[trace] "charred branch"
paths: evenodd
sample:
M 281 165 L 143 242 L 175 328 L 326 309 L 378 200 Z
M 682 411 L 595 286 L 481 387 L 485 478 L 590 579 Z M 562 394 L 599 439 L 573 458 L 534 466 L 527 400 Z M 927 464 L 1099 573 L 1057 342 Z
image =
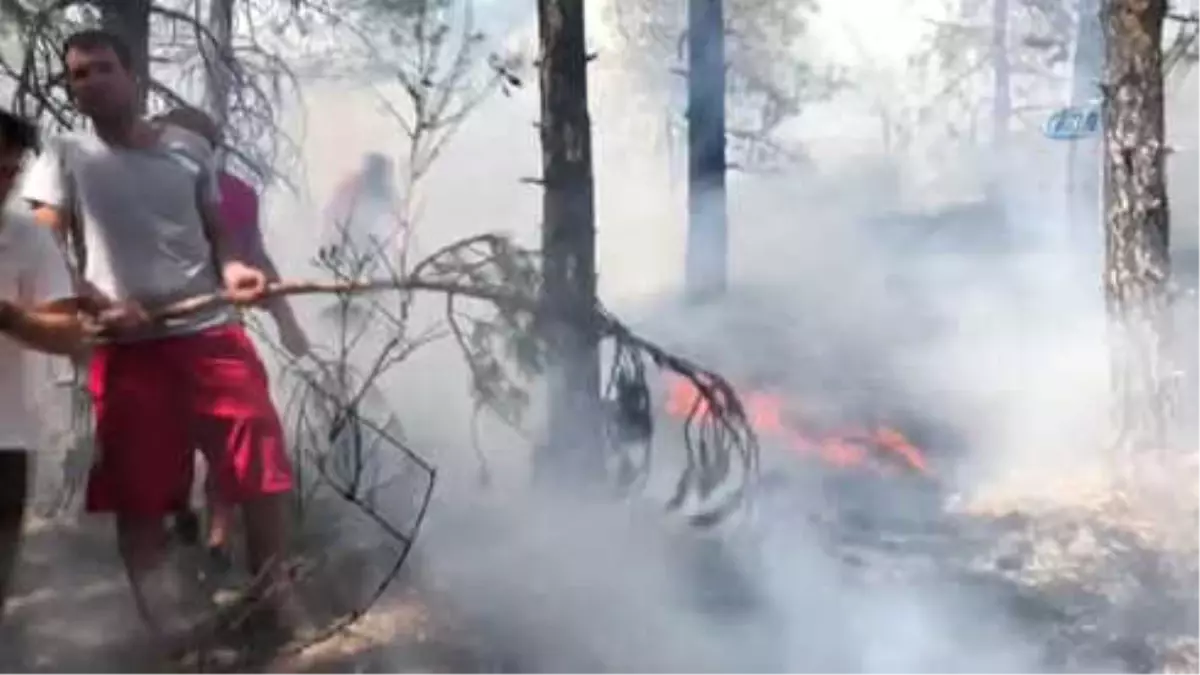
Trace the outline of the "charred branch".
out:
M 757 472 L 757 441 L 743 406 L 732 386 L 722 377 L 635 334 L 599 304 L 554 306 L 545 304 L 539 289 L 548 281 L 537 272 L 533 255 L 496 235 L 483 235 L 452 244 L 417 263 L 406 277 L 279 282 L 269 287 L 268 296 L 312 294 L 340 296 L 387 293 L 435 293 L 446 297 L 447 323 L 472 370 L 475 399 L 510 423 L 519 421 L 522 401 L 528 401 L 516 380 L 545 372 L 553 346 L 544 338 L 547 322 L 589 327 L 598 338 L 613 342 L 609 388 L 619 413 L 644 426 L 647 420 L 637 418 L 648 410 L 650 388 L 644 377 L 649 364 L 684 377 L 699 394 L 684 424 L 686 465 L 669 506 L 676 510 L 690 505 L 691 520 L 701 526 L 719 521 L 741 505 Z M 222 293 L 188 299 L 153 311 L 155 318 L 175 317 L 229 302 Z M 495 311 L 491 318 L 469 317 L 459 304 L 480 300 Z M 631 459 L 625 464 L 627 471 L 649 466 Z M 508 372 L 502 355 L 506 353 L 518 372 Z M 615 426 L 604 436 L 614 443 L 620 434 Z M 396 319 L 397 334 L 403 327 L 403 319 Z M 609 446 L 609 452 L 620 454 L 622 449 Z M 326 252 L 331 261 L 337 252 Z M 599 419 L 601 411 L 589 411 Z

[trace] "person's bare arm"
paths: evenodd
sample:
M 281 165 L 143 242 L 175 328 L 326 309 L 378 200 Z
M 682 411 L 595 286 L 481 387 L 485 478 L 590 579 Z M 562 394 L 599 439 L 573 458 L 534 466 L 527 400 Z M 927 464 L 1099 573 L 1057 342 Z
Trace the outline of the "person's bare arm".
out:
M 70 214 L 56 207 L 40 203 L 32 203 L 31 207 L 35 222 L 51 231 L 65 255 L 69 250 L 69 244 L 68 233 L 71 227 Z M 77 309 L 91 313 L 97 313 L 113 304 L 111 300 L 83 278 L 78 272 L 72 275 L 76 287 L 78 298 L 76 302 Z
M 33 349 L 52 354 L 78 357 L 85 351 L 87 334 L 78 316 L 76 303 L 72 301 L 63 301 L 45 304 L 28 310 L 8 301 L 0 301 L 0 331 Z
M 284 345 L 296 355 L 308 351 L 308 338 L 300 324 L 288 299 L 283 296 L 275 296 L 265 302 L 265 308 L 275 322 Z M 265 273 L 268 282 L 279 281 L 281 277 L 273 260 L 267 251 L 260 229 L 254 222 L 245 239 L 248 258 Z
M 198 203 L 205 234 L 213 250 L 214 261 L 219 271 L 229 264 L 236 263 L 257 267 L 248 252 L 242 249 L 231 235 L 223 220 L 218 204 L 211 200 L 201 199 Z
M 68 216 L 56 207 L 41 203 L 31 203 L 32 213 L 37 224 L 47 228 L 55 235 L 60 244 L 66 246 L 66 235 L 69 225 L 67 220 Z
M 245 241 L 247 259 L 265 273 L 268 282 L 275 282 L 281 279 L 278 269 L 267 251 L 261 233 L 255 223 Z M 268 310 L 274 315 L 278 311 L 290 313 L 290 307 L 284 297 L 276 297 L 268 301 Z

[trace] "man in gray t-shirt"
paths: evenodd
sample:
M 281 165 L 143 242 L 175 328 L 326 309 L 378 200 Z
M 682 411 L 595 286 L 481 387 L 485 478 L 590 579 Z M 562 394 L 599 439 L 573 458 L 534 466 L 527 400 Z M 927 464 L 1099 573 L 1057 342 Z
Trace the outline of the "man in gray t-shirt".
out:
M 165 544 L 164 517 L 179 510 L 188 500 L 194 447 L 204 449 L 224 500 L 243 506 L 251 570 L 264 588 L 281 589 L 263 600 L 271 627 L 296 628 L 297 607 L 283 563 L 287 503 L 292 477 L 281 425 L 269 395 L 267 375 L 253 345 L 230 308 L 213 309 L 168 322 L 150 322 L 144 308 L 223 289 L 234 302 L 247 303 L 261 299 L 266 284 L 263 272 L 246 264 L 221 227 L 213 165 L 203 156 L 169 151 L 161 141 L 161 130 L 138 115 L 138 91 L 127 47 L 111 33 L 86 30 L 68 37 L 63 49 L 67 81 L 74 103 L 92 122 L 96 134 L 68 133 L 52 141 L 27 173 L 23 193 L 40 221 L 60 234 L 74 254 L 79 291 L 100 311 L 112 333 L 91 355 L 89 385 L 94 401 L 99 456 L 89 478 L 86 503 L 89 512 L 115 512 L 120 547 L 139 606 L 152 630 L 178 615 L 161 615 L 153 589 Z

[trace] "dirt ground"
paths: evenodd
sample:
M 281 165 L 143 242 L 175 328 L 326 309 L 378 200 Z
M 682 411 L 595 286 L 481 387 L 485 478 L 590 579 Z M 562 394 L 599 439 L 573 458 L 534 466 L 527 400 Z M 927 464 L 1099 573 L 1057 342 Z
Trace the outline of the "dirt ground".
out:
M 1119 492 L 1077 477 L 1069 485 L 1048 487 L 1049 500 L 1003 491 L 954 502 L 916 528 L 843 513 L 815 514 L 843 568 L 865 579 L 881 571 L 899 578 L 904 585 L 951 579 L 997 600 L 994 604 L 1044 641 L 1042 658 L 1051 671 L 1197 672 L 1197 568 L 1195 499 L 1145 508 Z M 18 647 L 19 661 L 6 667 L 29 672 L 162 672 L 162 662 L 153 662 L 139 646 L 140 628 L 115 549 L 109 520 L 91 517 L 50 519 L 31 517 L 7 620 L 5 645 Z M 517 672 L 538 660 L 520 652 L 532 631 L 554 642 L 556 625 L 537 623 L 532 617 L 488 616 L 487 607 L 459 607 L 463 593 L 444 595 L 439 585 L 456 580 L 444 557 L 430 561 L 417 554 L 384 597 L 357 624 L 327 640 L 265 662 L 246 662 L 218 653 L 203 665 L 205 670 L 254 670 L 274 672 Z M 322 571 L 317 595 L 340 592 L 329 583 L 364 576 L 344 567 Z M 483 549 L 493 545 L 482 533 L 468 545 Z M 417 539 L 435 549 L 439 544 L 436 530 L 431 539 Z M 513 586 L 506 600 L 524 591 Z
M 33 672 L 160 672 L 164 664 L 150 660 L 138 646 L 142 633 L 122 569 L 114 550 L 110 525 L 102 519 L 88 519 L 83 523 L 31 519 L 9 608 L 6 647 L 15 648 L 19 659 L 3 670 Z M 463 672 L 477 669 L 469 652 L 446 642 L 430 616 L 424 598 L 402 581 L 370 613 L 352 627 L 327 640 L 253 667 L 269 672 Z M 219 654 L 206 669 L 223 670 Z

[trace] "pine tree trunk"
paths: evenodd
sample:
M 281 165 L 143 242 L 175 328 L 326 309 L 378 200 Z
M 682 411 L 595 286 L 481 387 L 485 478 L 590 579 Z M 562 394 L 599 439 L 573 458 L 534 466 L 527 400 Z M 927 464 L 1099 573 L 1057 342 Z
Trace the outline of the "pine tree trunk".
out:
M 594 194 L 588 108 L 587 63 L 583 0 L 538 0 L 539 34 L 540 39 L 541 135 L 544 187 L 542 237 L 543 269 L 543 303 L 567 312 L 593 306 L 596 301 Z M 538 473 L 579 483 L 597 480 L 604 469 L 601 421 L 598 333 L 593 326 L 557 323 L 546 326 L 552 361 L 548 385 L 549 411 L 547 444 L 539 456 Z
M 1175 410 L 1176 389 L 1168 342 L 1171 333 L 1169 286 L 1170 279 L 1168 202 L 1165 181 L 1165 150 L 1161 38 L 1167 0 L 1107 0 L 1103 16 L 1106 38 L 1103 113 L 1104 124 L 1106 255 L 1104 283 L 1111 326 L 1112 368 L 1115 421 L 1119 451 L 1159 451 L 1166 447 Z
M 1099 252 L 1101 224 L 1100 209 L 1101 196 L 1100 187 L 1100 137 L 1085 136 L 1071 141 L 1068 150 L 1068 216 L 1073 241 L 1085 250 Z M 1098 97 L 1104 59 L 1104 40 L 1100 16 L 1101 0 L 1080 0 L 1073 69 L 1071 107 L 1083 109 Z
M 150 79 L 149 39 L 150 29 L 151 0 L 105 0 L 101 4 L 101 21 L 104 29 L 121 37 L 127 44 L 131 52 L 135 74 L 140 85 L 140 108 L 145 109 L 148 96 Z
M 689 145 L 688 230 L 685 271 L 687 294 L 693 299 L 703 299 L 723 292 L 727 286 L 728 244 L 726 193 L 725 100 L 726 93 L 723 0 L 688 0 L 688 108 L 687 112 Z
M 992 0 L 992 36 L 991 53 L 993 69 L 993 90 L 991 120 L 993 168 L 987 188 L 987 198 L 1003 211 L 1006 204 L 1006 187 L 1010 169 L 1009 128 L 1012 111 L 1011 84 L 1011 67 L 1008 48 L 1009 0 Z
M 232 76 L 229 65 L 231 61 L 232 52 L 234 0 L 210 0 L 207 21 L 209 31 L 212 35 L 213 41 L 204 40 L 201 44 L 205 62 L 205 108 L 222 129 L 227 122 Z
M 1011 69 L 1008 52 L 1008 38 L 1009 4 L 1008 0 L 993 0 L 993 16 L 992 53 L 994 76 L 994 88 L 992 118 L 993 145 L 1001 154 L 1007 149 L 1012 105 L 1011 94 Z

